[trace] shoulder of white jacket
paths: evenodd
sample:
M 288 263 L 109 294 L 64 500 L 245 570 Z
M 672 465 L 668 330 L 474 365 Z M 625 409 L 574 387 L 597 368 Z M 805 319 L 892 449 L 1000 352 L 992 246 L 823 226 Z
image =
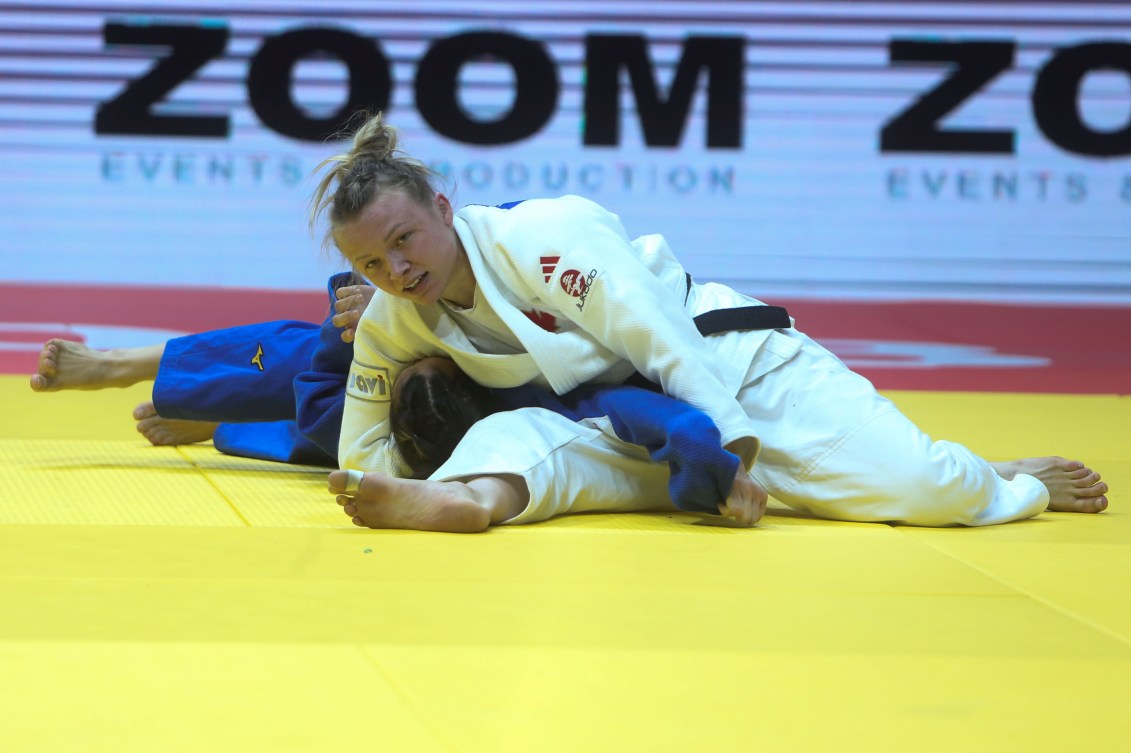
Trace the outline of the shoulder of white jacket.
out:
M 470 219 L 488 216 L 500 219 L 535 214 L 551 213 L 564 210 L 575 211 L 579 208 L 608 212 L 606 208 L 590 199 L 579 195 L 568 194 L 557 197 L 540 197 L 523 200 L 508 207 L 476 204 L 465 205 L 455 214 L 459 218 Z
M 470 240 L 485 251 L 490 247 L 506 249 L 508 254 L 531 255 L 540 253 L 562 236 L 569 237 L 592 223 L 604 227 L 621 227 L 619 217 L 590 199 L 574 195 L 566 195 L 555 198 L 529 199 L 508 209 L 474 205 L 466 207 L 457 216 L 462 222 L 463 231 L 457 228 L 466 242 Z

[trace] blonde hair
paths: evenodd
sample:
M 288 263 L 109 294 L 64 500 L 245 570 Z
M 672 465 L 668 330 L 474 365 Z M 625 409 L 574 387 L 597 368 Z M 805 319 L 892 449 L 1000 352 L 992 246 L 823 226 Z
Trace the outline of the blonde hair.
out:
M 363 112 L 355 114 L 351 121 L 365 119 L 352 136 L 350 151 L 324 159 L 313 171 L 315 175 L 324 170 L 309 204 L 309 224 L 312 234 L 321 215 L 327 212 L 329 225 L 322 242 L 324 250 L 332 242 L 334 231 L 343 224 L 355 220 L 372 201 L 384 193 L 399 192 L 424 205 L 431 204 L 436 193 L 431 181 L 439 176 L 435 171 L 397 148 L 398 131 L 384 120 L 383 113 L 372 115 Z

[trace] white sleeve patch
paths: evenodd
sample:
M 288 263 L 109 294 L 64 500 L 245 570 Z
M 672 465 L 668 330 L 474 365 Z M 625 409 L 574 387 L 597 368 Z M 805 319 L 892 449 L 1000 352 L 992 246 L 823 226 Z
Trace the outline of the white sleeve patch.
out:
M 351 366 L 347 384 L 347 395 L 371 402 L 391 402 L 391 387 L 387 368 L 366 366 L 355 361 Z

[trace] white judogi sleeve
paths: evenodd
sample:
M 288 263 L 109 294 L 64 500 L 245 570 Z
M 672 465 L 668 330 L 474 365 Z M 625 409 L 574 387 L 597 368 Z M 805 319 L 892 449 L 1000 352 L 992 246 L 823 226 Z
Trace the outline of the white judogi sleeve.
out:
M 392 387 L 400 372 L 419 359 L 429 355 L 424 345 L 413 338 L 401 338 L 400 343 L 388 337 L 388 328 L 394 325 L 397 300 L 378 290 L 360 321 L 356 331 L 353 360 L 348 378 L 338 452 L 339 466 L 344 469 L 380 472 L 397 477 L 407 477 L 412 471 L 402 457 L 391 435 L 390 418 Z

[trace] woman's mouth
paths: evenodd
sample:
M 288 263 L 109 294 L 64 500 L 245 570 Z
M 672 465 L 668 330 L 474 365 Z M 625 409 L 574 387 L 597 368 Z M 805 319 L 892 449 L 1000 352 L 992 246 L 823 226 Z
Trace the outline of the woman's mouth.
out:
M 427 271 L 418 276 L 407 285 L 402 288 L 402 292 L 406 293 L 410 293 L 420 286 L 427 276 Z

